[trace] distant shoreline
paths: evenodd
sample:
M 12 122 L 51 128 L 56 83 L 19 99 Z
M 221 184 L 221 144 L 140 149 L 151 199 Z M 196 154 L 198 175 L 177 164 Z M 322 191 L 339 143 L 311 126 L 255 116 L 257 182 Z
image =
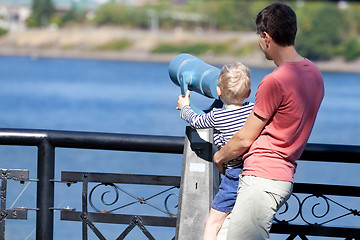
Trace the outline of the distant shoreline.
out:
M 47 30 L 42 29 L 28 30 L 10 33 L 0 39 L 0 55 L 5 56 L 25 56 L 33 58 L 66 58 L 89 59 L 112 60 L 127 61 L 162 62 L 167 63 L 178 54 L 155 54 L 151 53 L 151 49 L 158 44 L 164 42 L 171 42 L 210 41 L 215 42 L 235 40 L 245 42 L 254 42 L 258 39 L 251 33 L 224 33 L 215 32 L 207 33 L 175 32 L 171 31 L 167 32 L 159 32 L 155 33 L 143 30 L 127 30 L 116 28 L 87 28 L 83 29 Z M 233 62 L 239 61 L 252 68 L 260 68 L 275 69 L 275 66 L 272 61 L 267 61 L 259 49 L 259 51 L 248 56 L 242 56 L 216 55 L 206 54 L 199 57 L 209 64 L 218 65 L 222 65 Z M 345 62 L 341 57 L 333 60 L 324 62 L 315 62 L 321 71 L 334 72 L 351 72 L 360 73 L 360 59 L 353 62 Z M 107 51 L 93 50 L 96 46 L 119 39 L 127 39 L 133 42 L 133 46 L 122 51 Z
M 57 58 L 80 59 L 108 60 L 119 61 L 144 62 L 151 62 L 168 63 L 178 54 L 154 54 L 128 53 L 124 54 L 115 52 L 90 52 L 68 51 L 42 50 L 34 50 L 30 49 L 26 50 L 22 49 L 20 50 L 4 49 L 0 49 L 0 56 L 18 56 L 34 58 L 34 59 L 41 58 Z M 266 62 L 262 61 L 258 62 L 251 58 L 224 56 L 200 56 L 201 59 L 210 64 L 217 65 L 222 65 L 233 62 L 241 62 L 250 67 L 251 68 L 255 68 L 274 69 L 276 66 L 270 61 Z M 347 63 L 340 59 L 326 62 L 315 62 L 322 72 L 339 72 L 360 73 L 360 62 L 359 60 L 355 62 Z

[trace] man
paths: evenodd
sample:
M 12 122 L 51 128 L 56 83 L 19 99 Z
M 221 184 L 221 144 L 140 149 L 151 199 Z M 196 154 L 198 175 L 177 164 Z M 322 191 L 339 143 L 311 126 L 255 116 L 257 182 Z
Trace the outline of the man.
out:
M 294 44 L 297 30 L 296 15 L 290 7 L 281 3 L 276 3 L 270 5 L 257 14 L 255 21 L 259 40 L 259 44 L 267 59 L 273 61 L 277 67 L 273 72 L 263 78 L 257 90 L 254 108 L 244 125 L 221 150 L 214 155 L 214 161 L 220 172 L 224 173 L 224 163 L 243 154 L 244 166 L 243 173 L 240 177 L 237 199 L 231 216 L 227 235 L 227 239 L 246 240 L 252 240 L 269 239 L 269 233 L 274 216 L 278 210 L 287 200 L 292 192 L 296 162 L 304 149 L 312 129 L 322 100 L 324 96 L 324 83 L 319 69 L 310 61 L 297 53 Z M 218 240 L 226 228 L 224 222 L 223 229 L 219 232 Z

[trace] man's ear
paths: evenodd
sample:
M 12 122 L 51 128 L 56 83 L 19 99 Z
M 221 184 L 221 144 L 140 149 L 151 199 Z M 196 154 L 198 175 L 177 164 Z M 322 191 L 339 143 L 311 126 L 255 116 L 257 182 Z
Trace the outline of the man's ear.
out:
M 268 47 L 269 44 L 272 40 L 271 36 L 266 32 L 264 32 L 264 37 L 266 46 Z
M 222 95 L 222 92 L 219 86 L 216 86 L 216 90 L 219 97 Z

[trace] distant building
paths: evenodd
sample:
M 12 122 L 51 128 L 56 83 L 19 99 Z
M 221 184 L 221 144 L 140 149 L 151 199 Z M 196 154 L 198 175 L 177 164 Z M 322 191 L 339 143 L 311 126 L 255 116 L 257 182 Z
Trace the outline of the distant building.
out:
M 9 31 L 17 31 L 22 30 L 26 28 L 26 19 L 30 16 L 31 12 L 31 7 L 28 5 L 23 4 L 7 3 L 0 3 L 0 27 Z

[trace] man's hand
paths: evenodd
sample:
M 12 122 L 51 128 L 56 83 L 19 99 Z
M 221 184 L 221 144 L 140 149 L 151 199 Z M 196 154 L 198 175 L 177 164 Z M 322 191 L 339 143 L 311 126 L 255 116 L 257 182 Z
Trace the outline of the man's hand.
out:
M 190 95 L 190 91 L 188 89 L 185 96 L 184 95 L 180 95 L 178 98 L 178 105 L 176 109 L 179 110 L 181 110 L 184 106 L 189 105 L 190 105 L 190 98 L 189 100 Z
M 218 152 L 217 151 L 214 155 L 213 159 L 214 163 L 219 170 L 219 171 L 221 174 L 225 174 L 225 168 L 223 163 L 219 162 L 217 155 Z

